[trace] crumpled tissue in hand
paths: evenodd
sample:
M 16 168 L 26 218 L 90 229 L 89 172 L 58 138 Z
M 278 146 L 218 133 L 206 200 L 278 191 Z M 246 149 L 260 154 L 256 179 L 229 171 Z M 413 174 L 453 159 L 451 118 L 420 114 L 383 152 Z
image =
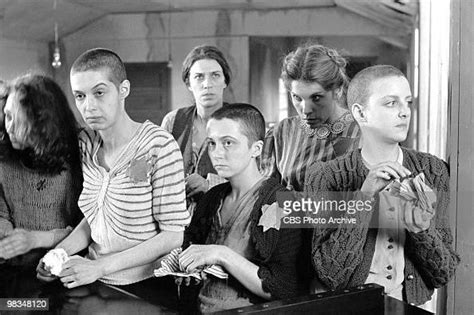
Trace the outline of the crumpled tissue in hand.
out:
M 410 176 L 401 180 L 393 180 L 384 190 L 389 192 L 391 196 L 399 197 L 400 206 L 403 210 L 401 213 L 401 218 L 410 231 L 414 232 L 427 230 L 431 224 L 430 221 L 435 215 L 436 204 L 437 198 L 436 194 L 426 183 L 424 174 L 422 172 L 416 176 Z M 407 214 L 412 214 L 408 218 Z M 388 200 L 388 204 L 390 205 L 390 200 Z M 406 219 L 410 218 L 408 223 Z
M 437 200 L 435 192 L 425 183 L 425 177 L 423 173 L 421 173 L 416 176 L 404 179 L 401 182 L 398 180 L 393 181 L 387 188 L 389 188 L 392 195 L 399 196 L 408 201 L 414 202 L 421 208 L 429 211 L 433 211 L 436 206 L 436 200 Z
M 52 274 L 58 277 L 62 270 L 62 265 L 69 260 L 69 259 L 68 255 L 65 250 L 61 248 L 56 248 L 58 249 L 53 249 L 48 252 L 43 258 L 43 262 L 46 270 L 50 272 Z

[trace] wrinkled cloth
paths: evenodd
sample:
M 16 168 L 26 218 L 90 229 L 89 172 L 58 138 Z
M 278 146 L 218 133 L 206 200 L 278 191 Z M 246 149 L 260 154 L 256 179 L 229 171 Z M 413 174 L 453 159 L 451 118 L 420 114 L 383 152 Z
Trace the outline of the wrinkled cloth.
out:
M 404 203 L 405 211 L 408 206 L 410 211 L 420 211 L 423 221 L 428 222 L 434 217 L 437 198 L 436 199 L 436 194 L 426 183 L 425 175 L 421 173 L 416 176 L 407 178 L 401 180 L 396 180 L 390 183 L 387 188 L 393 196 L 400 197 L 399 202 Z M 425 226 L 419 226 L 417 227 L 423 230 L 428 230 L 429 225 Z M 405 218 L 402 214 L 402 219 L 405 223 Z
M 182 251 L 182 248 L 176 248 L 169 253 L 161 262 L 161 268 L 155 269 L 154 274 L 157 277 L 161 277 L 171 275 L 181 277 L 193 277 L 198 280 L 202 280 L 201 271 L 221 279 L 227 279 L 228 275 L 223 269 L 220 265 L 215 265 L 215 264 L 203 267 L 203 268 L 193 272 L 187 272 L 179 266 L 179 255 Z
M 46 270 L 50 271 L 50 273 L 56 276 L 60 276 L 59 275 L 63 269 L 63 264 L 67 262 L 69 259 L 68 255 L 64 249 L 60 248 L 56 248 L 56 249 L 51 250 L 43 257 L 43 261 Z

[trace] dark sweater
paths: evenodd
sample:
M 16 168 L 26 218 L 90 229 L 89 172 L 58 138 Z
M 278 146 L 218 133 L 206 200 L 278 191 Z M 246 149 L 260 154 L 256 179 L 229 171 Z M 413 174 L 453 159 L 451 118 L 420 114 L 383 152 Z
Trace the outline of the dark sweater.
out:
M 252 210 L 250 223 L 251 241 L 255 249 L 256 254 L 252 262 L 259 266 L 258 275 L 262 280 L 263 290 L 270 293 L 273 299 L 278 299 L 296 296 L 300 291 L 297 279 L 296 263 L 301 244 L 301 231 L 297 229 L 282 229 L 278 230 L 271 228 L 264 232 L 262 226 L 257 226 L 262 213 L 261 209 L 263 205 L 270 205 L 276 202 L 276 193 L 286 190 L 274 179 L 267 179 L 259 189 L 259 196 Z M 218 210 L 220 203 L 230 191 L 231 187 L 228 182 L 214 187 L 205 194 L 198 204 L 193 216 L 190 226 L 186 229 L 185 234 L 184 244 L 204 244 L 211 227 L 212 220 Z
M 436 214 L 428 230 L 418 233 L 406 232 L 406 240 L 404 245 L 405 263 L 404 299 L 408 302 L 420 305 L 430 299 L 434 289 L 444 286 L 453 276 L 460 259 L 452 248 L 453 239 L 449 226 L 448 212 L 449 198 L 449 175 L 447 165 L 443 161 L 432 155 L 402 148 L 404 158 L 403 165 L 411 171 L 414 176 L 424 172 L 427 184 L 437 193 Z M 315 229 L 313 235 L 312 260 L 318 279 L 330 289 L 341 289 L 364 284 L 368 276 L 375 249 L 377 230 L 367 228 L 374 212 L 362 211 L 357 213 L 357 222 L 361 222 L 356 228 L 347 228 Z M 305 190 L 311 193 L 337 191 L 359 191 L 369 171 L 362 161 L 360 150 L 356 150 L 329 162 L 313 164 L 305 183 Z

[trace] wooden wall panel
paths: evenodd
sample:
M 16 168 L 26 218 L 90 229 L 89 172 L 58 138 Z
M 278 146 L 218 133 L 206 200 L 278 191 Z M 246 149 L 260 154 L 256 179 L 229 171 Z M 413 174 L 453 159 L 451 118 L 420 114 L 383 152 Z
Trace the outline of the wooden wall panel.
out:
M 473 135 L 474 123 L 474 61 L 474 2 L 469 0 L 452 0 L 451 20 L 452 38 L 450 82 L 450 126 L 449 145 L 451 176 L 451 226 L 455 226 L 454 233 L 457 251 L 461 256 L 461 263 L 457 270 L 456 277 L 449 286 L 448 293 L 447 314 L 474 314 L 474 302 L 473 298 L 474 286 L 474 155 L 474 139 Z

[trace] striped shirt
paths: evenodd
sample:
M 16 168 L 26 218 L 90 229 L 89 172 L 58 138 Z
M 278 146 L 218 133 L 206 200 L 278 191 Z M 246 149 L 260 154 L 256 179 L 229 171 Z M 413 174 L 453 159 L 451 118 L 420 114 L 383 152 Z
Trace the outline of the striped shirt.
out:
M 78 202 L 79 206 L 90 226 L 92 241 L 89 247 L 89 258 L 94 259 L 120 252 L 137 245 L 155 236 L 161 231 L 183 231 L 190 221 L 190 215 L 186 209 L 183 165 L 181 153 L 173 137 L 166 131 L 146 120 L 141 126 L 109 171 L 99 165 L 97 153 L 102 143 L 100 135 L 93 131 L 83 131 L 80 136 L 84 181 L 84 187 Z M 158 262 L 147 265 L 139 266 L 108 275 L 100 280 L 107 283 L 125 285 L 151 277 Z
M 290 190 L 303 191 L 307 167 L 316 161 L 328 161 L 346 153 L 346 152 L 358 147 L 359 141 L 360 131 L 359 127 L 348 112 L 337 121 L 344 121 L 345 127 L 341 133 L 337 134 L 330 133 L 328 137 L 324 139 L 319 139 L 315 136 L 308 135 L 300 126 L 301 119 L 297 116 L 286 118 L 268 131 L 265 137 L 264 146 L 262 154 L 261 166 L 266 176 L 271 176 L 279 179 L 283 186 Z

